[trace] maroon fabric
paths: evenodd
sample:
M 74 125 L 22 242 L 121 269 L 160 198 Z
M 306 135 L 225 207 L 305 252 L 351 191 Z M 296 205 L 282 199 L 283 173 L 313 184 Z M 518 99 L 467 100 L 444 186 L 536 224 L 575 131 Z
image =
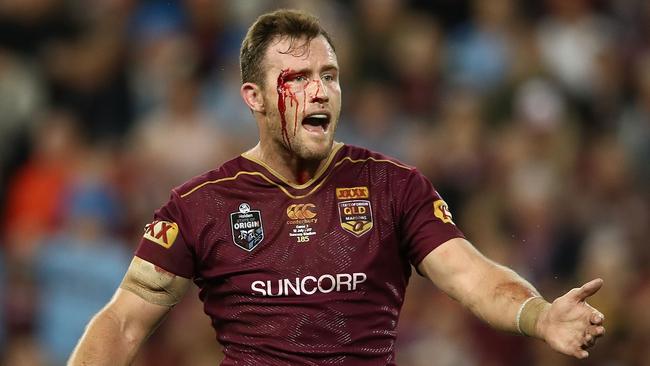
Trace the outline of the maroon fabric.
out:
M 412 265 L 417 265 L 428 253 L 439 245 L 463 234 L 451 223 L 444 223 L 434 215 L 434 201 L 441 199 L 429 182 L 415 169 L 368 150 L 345 145 L 338 151 L 322 175 L 306 186 L 291 187 L 261 165 L 241 156 L 173 190 L 170 201 L 155 213 L 155 219 L 178 223 L 179 233 L 171 247 L 166 248 L 147 239 L 142 240 L 135 254 L 171 272 L 194 280 L 199 287 L 205 311 L 210 316 L 226 355 L 222 365 L 393 365 L 397 322 Z

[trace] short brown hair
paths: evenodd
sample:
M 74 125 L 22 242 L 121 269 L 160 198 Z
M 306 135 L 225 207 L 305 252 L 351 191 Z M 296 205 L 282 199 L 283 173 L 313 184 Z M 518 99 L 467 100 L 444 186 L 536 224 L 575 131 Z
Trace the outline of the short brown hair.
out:
M 242 43 L 240 53 L 240 66 L 242 83 L 251 82 L 260 85 L 264 85 L 263 66 L 264 55 L 269 44 L 275 37 L 289 37 L 292 45 L 287 52 L 290 52 L 293 48 L 293 41 L 304 37 L 308 42 L 322 34 L 334 50 L 334 46 L 329 35 L 321 25 L 318 18 L 310 14 L 301 11 L 285 9 L 281 9 L 270 13 L 263 14 L 251 25 Z

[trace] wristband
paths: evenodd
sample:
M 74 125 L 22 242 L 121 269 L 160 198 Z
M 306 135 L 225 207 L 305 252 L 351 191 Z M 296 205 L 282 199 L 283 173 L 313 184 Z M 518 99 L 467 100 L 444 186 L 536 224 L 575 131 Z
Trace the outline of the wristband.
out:
M 518 332 L 523 335 L 530 335 L 522 329 L 522 316 L 526 322 L 523 323 L 530 323 L 530 320 L 532 320 L 532 327 L 536 322 L 539 312 L 537 312 L 530 314 L 529 309 L 525 309 L 528 304 L 535 300 L 541 300 L 544 304 L 546 301 L 540 296 L 534 296 L 525 300 L 520 306 L 517 313 L 516 318 L 516 327 Z M 525 328 L 529 328 L 527 325 Z

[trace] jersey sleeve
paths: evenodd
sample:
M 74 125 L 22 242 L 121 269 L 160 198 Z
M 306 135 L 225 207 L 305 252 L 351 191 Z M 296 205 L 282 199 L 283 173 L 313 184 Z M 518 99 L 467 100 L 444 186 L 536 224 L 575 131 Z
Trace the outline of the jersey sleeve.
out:
M 416 267 L 434 249 L 448 240 L 459 237 L 464 238 L 463 234 L 456 226 L 447 205 L 432 185 L 429 180 L 418 171 L 414 169 L 406 181 L 406 185 L 402 194 L 400 227 L 410 263 Z
M 192 235 L 189 223 L 186 216 L 182 214 L 180 198 L 173 190 L 169 201 L 154 213 L 154 221 L 146 225 L 143 236 L 136 250 L 135 255 L 171 273 L 187 278 L 194 278 L 195 268 L 195 257 L 191 239 Z

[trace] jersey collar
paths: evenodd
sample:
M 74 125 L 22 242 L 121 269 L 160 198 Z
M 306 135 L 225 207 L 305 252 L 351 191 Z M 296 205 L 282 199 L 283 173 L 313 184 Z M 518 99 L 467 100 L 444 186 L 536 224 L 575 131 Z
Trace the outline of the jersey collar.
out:
M 298 190 L 308 188 L 322 177 L 325 172 L 329 170 L 335 157 L 340 149 L 345 145 L 340 142 L 335 142 L 329 155 L 325 163 L 319 168 L 311 179 L 302 184 L 297 184 L 289 182 L 286 178 L 272 168 L 264 162 L 258 159 L 253 157 L 246 153 L 242 153 L 241 156 L 247 160 L 250 161 L 263 168 L 267 171 L 274 177 L 285 185 Z

